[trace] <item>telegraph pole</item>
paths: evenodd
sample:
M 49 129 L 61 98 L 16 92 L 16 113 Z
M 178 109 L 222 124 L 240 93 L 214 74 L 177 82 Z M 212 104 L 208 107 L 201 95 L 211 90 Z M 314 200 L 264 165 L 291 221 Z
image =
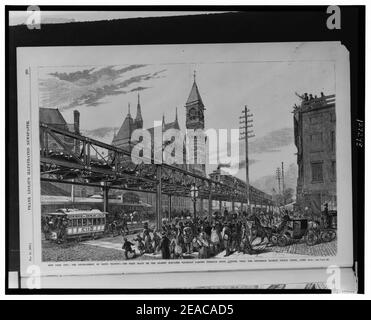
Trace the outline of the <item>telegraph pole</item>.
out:
M 278 182 L 278 186 L 279 194 L 281 194 L 281 171 L 279 167 L 276 170 L 276 177 Z
M 249 162 L 248 149 L 249 151 L 248 144 L 248 139 L 254 137 L 253 130 L 248 130 L 254 125 L 252 124 L 253 120 L 251 119 L 253 116 L 253 114 L 251 114 L 249 108 L 248 110 L 246 105 L 242 112 L 242 116 L 239 117 L 240 121 L 240 130 L 242 130 L 240 137 L 241 141 L 243 138 L 245 141 L 245 154 L 246 176 L 246 188 L 247 206 L 250 210 L 250 196 L 249 169 Z
M 282 169 L 282 189 L 283 201 L 284 206 L 285 204 L 285 198 L 284 193 L 285 189 L 284 178 L 284 164 L 283 162 L 281 163 Z

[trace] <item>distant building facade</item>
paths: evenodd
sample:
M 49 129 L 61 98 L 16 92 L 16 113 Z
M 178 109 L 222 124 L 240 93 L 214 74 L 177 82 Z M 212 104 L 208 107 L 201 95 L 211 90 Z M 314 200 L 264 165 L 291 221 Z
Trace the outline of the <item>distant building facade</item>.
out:
M 336 210 L 337 205 L 336 192 L 336 122 L 335 95 L 324 95 L 322 92 L 320 97 L 305 94 L 301 97 L 302 101 L 300 106 L 295 106 L 293 111 L 294 117 L 294 126 L 295 144 L 297 148 L 297 163 L 298 167 L 297 192 L 297 202 L 299 206 L 311 208 L 314 213 L 319 213 L 323 210 L 323 206 L 326 202 L 331 210 Z

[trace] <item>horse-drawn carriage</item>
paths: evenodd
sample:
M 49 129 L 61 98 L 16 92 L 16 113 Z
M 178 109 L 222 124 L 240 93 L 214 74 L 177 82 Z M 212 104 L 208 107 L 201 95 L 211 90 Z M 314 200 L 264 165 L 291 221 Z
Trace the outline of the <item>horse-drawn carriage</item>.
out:
M 248 219 L 252 222 L 251 231 L 251 243 L 253 243 L 256 238 L 260 238 L 262 243 L 266 237 L 271 244 L 283 247 L 292 244 L 292 243 L 304 241 L 307 245 L 312 246 L 321 242 L 330 242 L 336 238 L 336 214 L 328 214 L 318 221 L 306 218 L 291 218 L 287 215 L 283 217 L 279 225 L 271 226 L 263 225 L 259 217 L 255 215 Z
M 304 237 L 308 230 L 308 219 L 294 219 L 286 221 L 285 227 L 279 228 L 274 228 L 272 232 L 271 240 L 272 244 L 277 245 L 277 244 L 282 247 L 287 245 L 293 242 L 301 240 Z
M 283 228 L 273 229 L 271 239 L 272 244 L 276 245 L 276 244 L 282 247 L 286 246 L 290 244 L 304 240 L 307 245 L 312 246 L 318 243 L 323 242 L 329 242 L 335 239 L 336 235 L 336 230 L 331 223 L 329 224 L 324 223 L 311 220 L 304 218 L 298 219 L 293 219 L 287 220 Z

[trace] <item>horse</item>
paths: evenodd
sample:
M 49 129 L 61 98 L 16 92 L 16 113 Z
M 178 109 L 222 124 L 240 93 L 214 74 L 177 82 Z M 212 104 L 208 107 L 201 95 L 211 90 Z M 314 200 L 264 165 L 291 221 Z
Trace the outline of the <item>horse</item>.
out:
M 259 219 L 255 214 L 252 218 L 253 222 L 253 225 L 251 229 L 251 237 L 250 242 L 253 243 L 253 242 L 256 238 L 260 238 L 260 245 L 267 237 L 267 239 L 269 243 L 272 235 L 272 229 L 268 227 L 264 227 L 261 223 Z

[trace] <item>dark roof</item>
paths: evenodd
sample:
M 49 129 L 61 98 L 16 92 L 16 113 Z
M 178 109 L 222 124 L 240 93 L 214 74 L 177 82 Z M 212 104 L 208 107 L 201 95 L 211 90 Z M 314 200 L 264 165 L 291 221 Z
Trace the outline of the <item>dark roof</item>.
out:
M 67 124 L 65 120 L 62 115 L 58 109 L 44 108 L 39 108 L 39 122 L 40 122 L 48 124 L 65 125 Z
M 134 129 L 134 121 L 131 116 L 132 115 L 128 114 L 125 119 L 119 131 L 113 140 L 113 143 L 120 140 L 130 138 L 132 133 Z
M 186 104 L 191 104 L 195 102 L 201 102 L 203 105 L 202 101 L 197 85 L 195 81 L 194 82 L 187 100 Z

